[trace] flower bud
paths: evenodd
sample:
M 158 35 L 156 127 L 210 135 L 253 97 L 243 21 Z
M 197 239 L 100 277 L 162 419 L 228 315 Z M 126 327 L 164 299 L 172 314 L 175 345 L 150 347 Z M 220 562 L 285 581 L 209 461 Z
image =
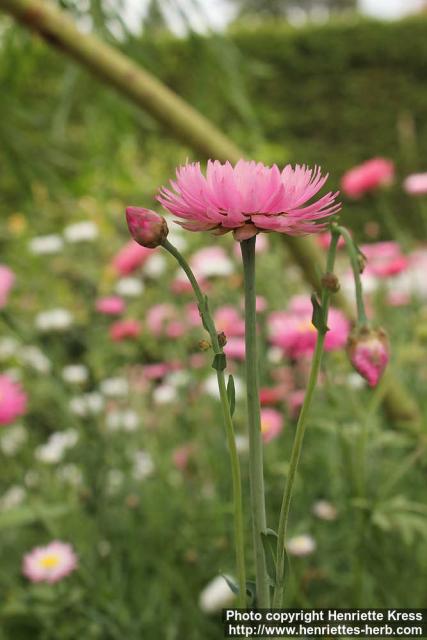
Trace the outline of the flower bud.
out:
M 148 209 L 136 207 L 126 207 L 126 217 L 129 230 L 132 237 L 138 244 L 147 248 L 154 248 L 160 245 L 167 237 L 169 230 L 165 219 L 157 213 Z
M 328 272 L 323 275 L 321 282 L 323 287 L 332 293 L 338 292 L 340 288 L 340 284 L 338 279 L 336 275 L 332 272 Z
M 364 327 L 362 328 L 356 328 L 350 335 L 347 345 L 347 352 L 350 360 L 353 366 L 360 375 L 368 382 L 369 386 L 374 387 L 377 385 L 382 375 L 389 360 L 389 344 L 387 336 L 384 330 L 380 328 L 375 330 Z

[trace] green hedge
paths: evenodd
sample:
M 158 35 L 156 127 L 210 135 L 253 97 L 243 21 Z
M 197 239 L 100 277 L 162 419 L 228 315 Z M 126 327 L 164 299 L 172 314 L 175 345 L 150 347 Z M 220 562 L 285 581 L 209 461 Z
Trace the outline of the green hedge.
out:
M 372 155 L 383 154 L 404 161 L 401 130 L 408 128 L 408 119 L 415 122 L 420 161 L 424 159 L 427 145 L 427 18 L 422 16 L 398 22 L 385 23 L 360 19 L 353 22 L 336 21 L 323 25 L 312 25 L 296 29 L 284 24 L 257 25 L 252 28 L 241 28 L 231 33 L 231 41 L 235 48 L 221 53 L 221 41 L 213 39 L 210 47 L 201 39 L 193 37 L 186 41 L 164 42 L 151 50 L 148 62 L 167 83 L 237 136 L 243 145 L 254 138 L 244 128 L 251 122 L 274 146 L 275 153 L 280 154 L 279 147 L 287 149 L 291 159 L 325 163 L 338 172 Z M 240 71 L 239 86 L 234 87 L 235 94 L 245 92 L 239 108 L 224 94 Z M 417 158 L 407 139 L 407 163 L 416 165 Z M 140 58 L 147 62 L 146 46 L 143 42 Z M 215 52 L 219 54 L 215 64 Z
M 380 154 L 396 159 L 402 175 L 413 170 L 427 169 L 427 17 L 419 17 L 388 23 L 357 19 L 293 28 L 286 24 L 260 24 L 235 28 L 227 39 L 217 36 L 206 38 L 195 36 L 180 40 L 160 35 L 127 41 L 123 48 L 206 114 L 240 143 L 247 153 L 265 161 L 318 163 L 328 170 L 337 184 L 343 171 L 366 158 Z M 39 171 L 55 164 L 59 176 L 67 175 L 67 185 L 83 192 L 91 181 L 84 176 L 95 167 L 102 185 L 102 171 L 106 172 L 105 188 L 113 189 L 112 171 L 132 176 L 134 171 L 124 172 L 123 161 L 147 163 L 157 156 L 158 175 L 192 152 L 166 141 L 164 131 L 145 114 L 138 111 L 75 65 L 16 28 L 16 32 L 0 53 L 0 81 L 10 79 L 10 92 L 0 109 L 9 148 L 19 141 L 22 145 L 24 159 L 35 158 Z M 11 51 L 16 59 L 16 73 L 10 75 Z M 15 170 L 9 176 L 9 188 L 17 175 Z M 25 106 L 27 117 L 20 121 Z M 116 154 L 117 163 L 112 162 L 112 154 Z M 15 164 L 20 169 L 15 150 Z

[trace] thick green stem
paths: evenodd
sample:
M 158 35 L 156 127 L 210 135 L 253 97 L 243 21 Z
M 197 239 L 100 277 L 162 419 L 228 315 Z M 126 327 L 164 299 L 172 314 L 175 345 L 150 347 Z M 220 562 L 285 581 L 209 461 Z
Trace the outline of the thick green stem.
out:
M 269 582 L 267 572 L 262 535 L 267 530 L 266 521 L 263 467 L 263 446 L 261 430 L 257 350 L 256 323 L 255 261 L 256 236 L 241 242 L 244 274 L 245 308 L 245 340 L 247 403 L 249 433 L 250 461 L 249 465 L 252 521 L 256 571 L 256 584 L 257 606 L 261 608 L 268 608 L 270 604 Z
M 234 517 L 235 549 L 239 590 L 238 599 L 239 608 L 246 608 L 246 578 L 244 544 L 244 529 L 241 482 L 240 463 L 236 446 L 234 429 L 223 369 L 216 369 L 218 386 L 230 457 L 233 489 Z M 169 241 L 165 239 L 163 246 L 178 262 L 186 274 L 191 284 L 197 300 L 204 325 L 210 336 L 214 353 L 219 355 L 223 350 L 219 343 L 217 332 L 205 298 L 189 265 L 180 253 Z
M 273 608 L 282 608 L 285 583 L 286 538 L 291 501 L 307 423 L 307 418 L 315 389 L 321 364 L 324 343 L 326 332 L 318 330 L 317 339 L 312 361 L 310 373 L 304 400 L 298 420 L 291 455 L 289 471 L 286 481 L 279 520 L 276 563 L 276 583 L 273 600 Z M 339 234 L 334 229 L 328 256 L 326 270 L 327 274 L 333 271 Z M 329 290 L 322 288 L 321 306 L 324 324 L 327 324 L 330 294 Z

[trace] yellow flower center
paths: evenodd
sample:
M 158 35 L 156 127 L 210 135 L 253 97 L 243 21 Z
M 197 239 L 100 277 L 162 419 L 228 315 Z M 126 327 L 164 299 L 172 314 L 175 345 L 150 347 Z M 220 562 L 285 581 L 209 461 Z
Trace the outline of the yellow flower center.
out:
M 317 330 L 316 329 L 312 322 L 307 320 L 305 320 L 298 324 L 298 330 L 301 332 L 308 332 L 306 331 L 314 332 Z
M 51 553 L 53 554 L 48 554 L 42 558 L 40 560 L 40 565 L 41 565 L 43 569 L 52 569 L 56 567 L 59 563 L 59 556 L 56 554 Z
M 261 432 L 264 433 L 268 432 L 271 426 L 271 424 L 269 420 L 263 419 L 265 420 L 261 420 Z

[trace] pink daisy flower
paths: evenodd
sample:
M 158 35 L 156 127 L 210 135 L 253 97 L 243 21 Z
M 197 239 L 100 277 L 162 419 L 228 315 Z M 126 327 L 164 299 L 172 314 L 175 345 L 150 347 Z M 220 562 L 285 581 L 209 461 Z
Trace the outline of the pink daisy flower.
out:
M 96 303 L 96 309 L 97 311 L 106 315 L 120 315 L 125 309 L 125 302 L 121 297 L 117 296 L 109 296 L 98 299 Z
M 366 274 L 371 274 L 379 278 L 384 278 L 399 274 L 407 268 L 409 263 L 408 259 L 402 252 L 400 246 L 397 242 L 389 241 L 384 241 L 361 246 L 361 250 L 367 259 L 367 263 L 365 271 Z
M 25 555 L 23 559 L 22 570 L 23 574 L 32 582 L 45 582 L 53 584 L 59 581 L 77 568 L 77 557 L 71 545 L 60 541 L 54 541 L 44 547 L 36 547 L 29 553 Z
M 216 310 L 214 317 L 215 325 L 218 332 L 224 332 L 227 337 L 238 336 L 244 336 L 245 332 L 245 323 L 236 309 L 231 306 L 223 306 Z
M 27 405 L 27 397 L 20 384 L 14 381 L 9 376 L 5 375 L 0 375 L 0 425 L 7 425 L 13 422 L 16 418 L 25 414 Z
M 261 429 L 263 441 L 267 443 L 276 438 L 280 434 L 283 429 L 284 424 L 282 414 L 274 409 L 270 408 L 262 408 L 261 411 Z
M 288 164 L 281 172 L 275 164 L 271 167 L 252 161 L 240 160 L 234 167 L 228 162 L 222 164 L 218 161 L 208 161 L 206 177 L 202 173 L 200 163 L 187 164 L 178 168 L 176 181 L 171 181 L 172 190 L 162 187 L 157 199 L 172 214 L 182 219 L 178 224 L 191 231 L 214 230 L 218 235 L 233 231 L 235 238 L 240 241 L 249 238 L 261 231 L 275 231 L 291 235 L 300 235 L 318 232 L 324 229 L 326 225 L 317 223 L 338 212 L 342 206 L 334 202 L 338 194 L 329 192 L 318 200 L 308 204 L 324 185 L 328 176 L 322 176 L 320 168 L 310 169 L 304 165 L 293 168 Z
M 303 296 L 296 296 L 291 302 L 289 311 L 272 312 L 269 317 L 270 340 L 273 344 L 282 348 L 289 358 L 295 359 L 305 355 L 310 355 L 314 350 L 317 338 L 317 332 L 311 321 L 312 315 L 311 301 Z M 328 319 L 329 330 L 326 334 L 324 347 L 327 352 L 342 348 L 346 343 L 349 334 L 350 326 L 349 322 L 342 312 L 330 307 Z
M 13 285 L 15 280 L 15 276 L 11 269 L 4 265 L 0 265 L 0 309 L 6 305 L 10 291 Z
M 378 157 L 369 160 L 347 171 L 342 178 L 341 185 L 345 194 L 352 198 L 359 198 L 369 191 L 372 191 L 380 187 L 389 185 L 393 182 L 394 176 L 394 166 L 393 162 L 384 158 Z
M 148 258 L 153 253 L 154 249 L 147 248 L 140 245 L 133 240 L 130 240 L 115 256 L 112 261 L 112 266 L 117 273 L 122 276 L 127 275 L 132 272 L 145 263 Z
M 137 338 L 140 334 L 141 330 L 141 326 L 138 320 L 134 319 L 126 319 L 117 321 L 111 325 L 110 330 L 110 336 L 113 341 L 117 342 L 129 339 L 133 339 Z

